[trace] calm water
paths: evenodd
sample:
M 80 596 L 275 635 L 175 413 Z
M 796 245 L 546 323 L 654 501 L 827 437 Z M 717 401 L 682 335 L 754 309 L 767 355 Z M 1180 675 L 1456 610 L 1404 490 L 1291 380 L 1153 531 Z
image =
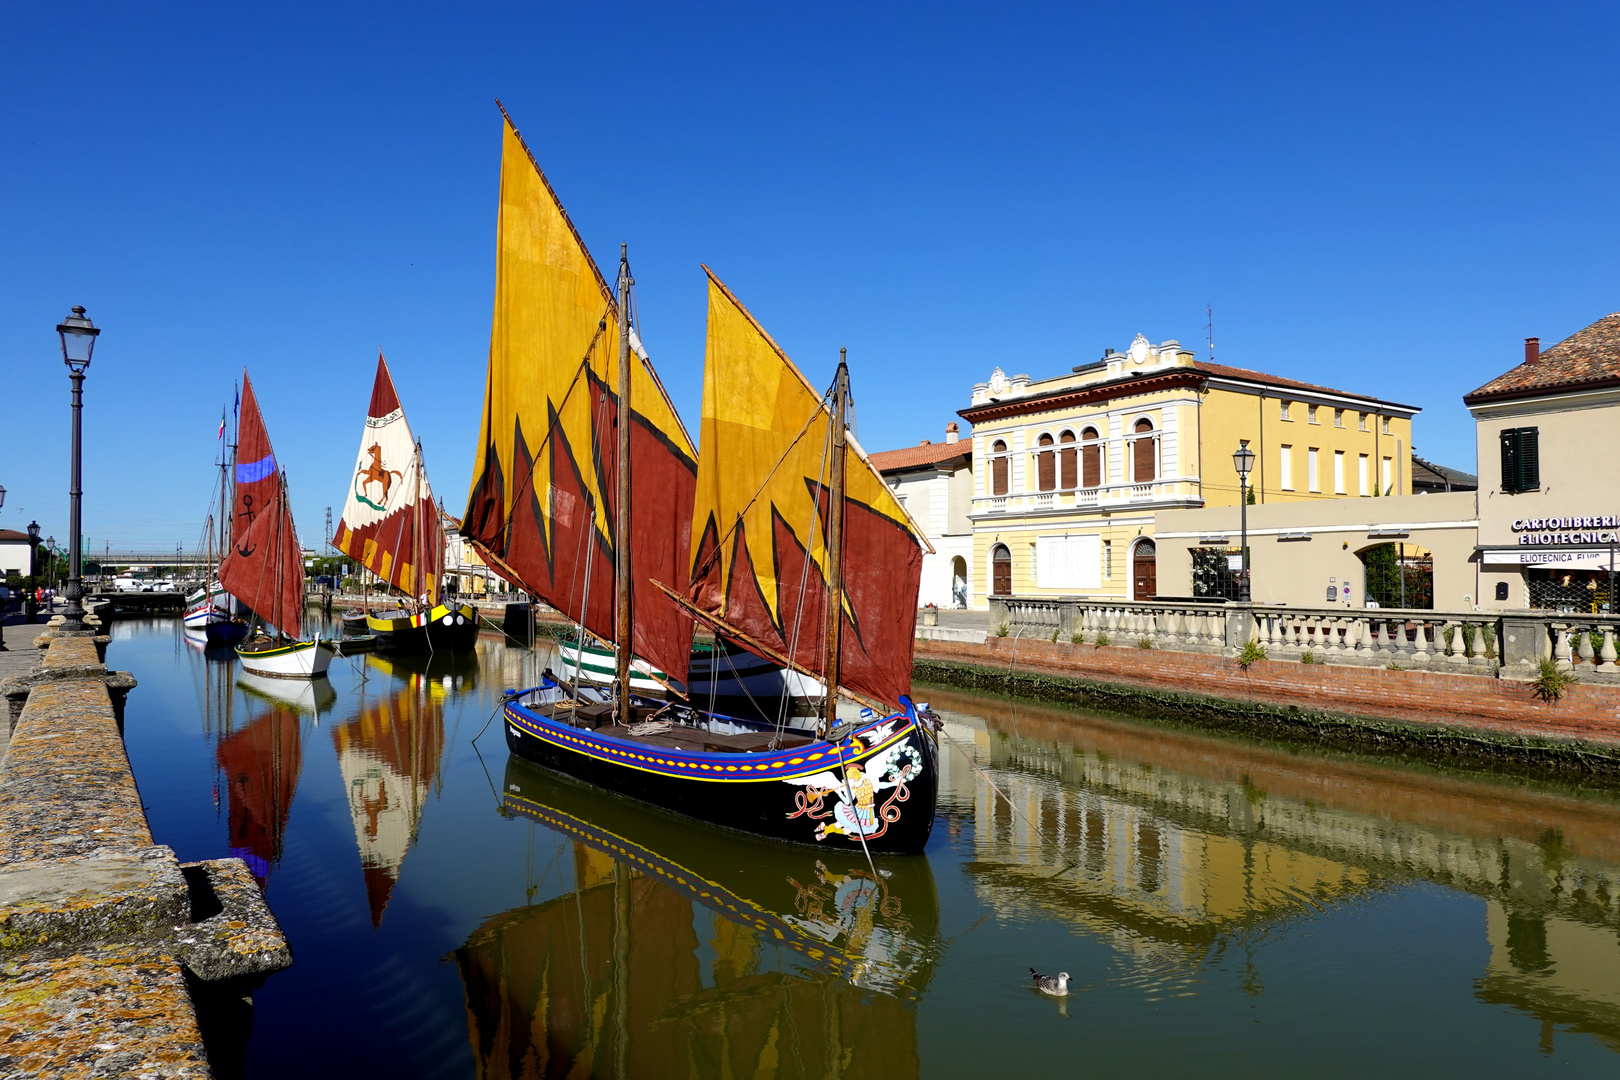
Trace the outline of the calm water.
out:
M 544 658 L 488 639 L 464 662 L 409 666 L 373 658 L 335 661 L 328 691 L 258 682 L 184 644 L 176 623 L 116 624 L 108 662 L 137 674 L 126 717 L 128 747 L 156 837 L 188 860 L 238 854 L 253 865 L 293 945 L 295 964 L 257 991 L 245 1070 L 252 1076 L 976 1077 L 1006 1075 L 1199 1076 L 1617 1074 L 1620 1056 L 1620 792 L 1443 773 L 1420 766 L 1320 755 L 1131 721 L 937 690 L 929 696 L 965 753 L 946 747 L 939 823 L 926 858 L 866 864 L 752 841 L 667 818 L 508 760 L 498 723 L 474 744 L 506 686 L 530 685 Z M 1063 1003 L 1027 989 L 1028 966 L 1070 973 L 1076 992 Z

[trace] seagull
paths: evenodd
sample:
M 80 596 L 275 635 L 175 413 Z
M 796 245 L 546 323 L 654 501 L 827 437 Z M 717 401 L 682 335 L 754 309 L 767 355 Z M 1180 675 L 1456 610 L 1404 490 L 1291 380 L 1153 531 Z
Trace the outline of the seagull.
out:
M 1068 987 L 1069 974 L 1061 971 L 1056 977 L 1043 975 L 1031 967 L 1030 972 L 1033 978 L 1034 986 L 1042 992 L 1055 997 L 1067 997 L 1069 992 Z

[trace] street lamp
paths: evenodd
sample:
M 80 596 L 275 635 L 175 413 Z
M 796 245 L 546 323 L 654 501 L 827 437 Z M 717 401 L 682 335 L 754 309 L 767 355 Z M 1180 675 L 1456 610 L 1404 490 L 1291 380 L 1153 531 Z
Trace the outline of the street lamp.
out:
M 75 306 L 57 329 L 60 338 L 64 363 L 68 367 L 72 384 L 72 424 L 69 541 L 69 573 L 65 590 L 66 608 L 62 632 L 83 632 L 82 582 L 80 576 L 81 542 L 81 444 L 82 388 L 85 374 L 90 364 L 96 339 L 100 332 L 86 316 L 84 306 Z
M 4 641 L 4 618 L 3 605 L 0 605 L 0 651 L 8 651 Z M 6 493 L 6 489 L 0 485 L 0 508 L 3 508 Z
M 1248 499 L 1247 481 L 1255 463 L 1255 453 L 1249 449 L 1247 440 L 1240 440 L 1240 445 L 1233 455 L 1233 463 L 1240 479 L 1241 554 L 1242 564 L 1239 601 L 1246 603 L 1251 602 L 1249 557 L 1247 542 L 1247 518 L 1246 514 Z
M 27 525 L 27 533 L 30 549 L 29 576 L 31 584 L 30 590 L 25 592 L 24 605 L 30 623 L 37 621 L 37 613 L 38 607 L 36 597 L 39 591 L 37 560 L 37 552 L 40 541 L 40 527 L 36 520 Z

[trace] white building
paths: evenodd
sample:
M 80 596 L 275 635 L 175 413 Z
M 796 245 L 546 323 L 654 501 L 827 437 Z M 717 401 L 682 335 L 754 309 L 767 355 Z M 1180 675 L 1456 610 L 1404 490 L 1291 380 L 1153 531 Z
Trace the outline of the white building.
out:
M 973 606 L 973 539 L 970 515 L 973 497 L 972 442 L 959 440 L 959 427 L 955 421 L 947 424 L 945 442 L 936 443 L 926 440 L 917 446 L 871 454 L 871 460 L 929 540 L 936 553 L 924 557 L 918 604 L 934 604 L 941 608 L 967 608 Z
M 30 554 L 31 548 L 27 532 L 0 528 L 0 585 L 3 585 L 5 576 L 11 572 L 26 576 L 30 573 Z

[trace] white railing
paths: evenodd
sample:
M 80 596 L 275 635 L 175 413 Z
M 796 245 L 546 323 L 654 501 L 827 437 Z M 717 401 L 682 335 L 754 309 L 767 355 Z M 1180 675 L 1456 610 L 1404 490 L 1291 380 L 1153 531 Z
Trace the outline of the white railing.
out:
M 1152 498 L 1154 485 L 1151 483 L 1133 484 L 1130 489 L 1129 498 L 1132 500 L 1140 500 Z
M 1003 496 L 994 497 L 989 500 L 989 511 L 997 513 L 1005 512 L 1007 508 L 1007 498 Z
M 1035 508 L 1039 510 L 1046 509 L 1052 509 L 1054 504 L 1054 494 L 1050 492 L 1044 492 L 1036 494 L 1035 501 Z
M 1099 500 L 1099 489 L 1093 487 L 1081 489 L 1077 492 L 1076 500 L 1078 505 L 1085 506 L 1096 506 Z

